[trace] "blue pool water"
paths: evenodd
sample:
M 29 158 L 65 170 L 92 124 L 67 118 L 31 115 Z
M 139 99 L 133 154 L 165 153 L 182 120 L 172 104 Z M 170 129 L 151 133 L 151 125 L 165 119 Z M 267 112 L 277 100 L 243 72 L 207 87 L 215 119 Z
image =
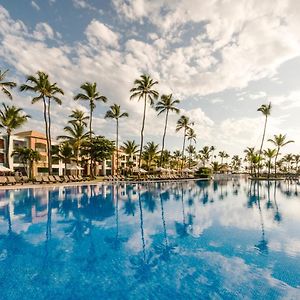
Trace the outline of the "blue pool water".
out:
M 108 185 L 97 185 L 70 187 L 25 189 L 0 191 L 0 299 L 196 299 L 300 299 L 300 196 L 297 190 L 300 186 L 283 182 L 277 184 L 264 182 L 256 183 L 237 178 L 227 181 L 206 182 L 202 181 Z

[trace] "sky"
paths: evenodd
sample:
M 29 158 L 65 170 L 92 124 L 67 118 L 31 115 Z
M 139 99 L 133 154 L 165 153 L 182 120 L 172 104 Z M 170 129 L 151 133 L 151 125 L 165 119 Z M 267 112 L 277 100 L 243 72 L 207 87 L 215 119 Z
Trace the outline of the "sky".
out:
M 295 140 L 294 144 L 289 144 L 283 152 L 300 152 L 300 0 L 205 0 L 110 0 L 0 0 L 0 70 L 10 69 L 8 78 L 22 84 L 27 76 L 40 70 L 48 73 L 52 81 L 57 83 L 65 92 L 62 106 L 53 105 L 53 135 L 61 135 L 71 109 L 78 108 L 88 111 L 87 103 L 72 100 L 79 91 L 80 85 L 86 81 L 97 82 L 100 93 L 108 98 L 107 104 L 98 103 L 94 116 L 94 133 L 115 139 L 115 122 L 103 118 L 110 105 L 116 103 L 131 116 L 120 121 L 120 140 L 135 139 L 138 144 L 143 111 L 142 102 L 129 99 L 134 80 L 144 73 L 158 81 L 157 90 L 162 94 L 172 93 L 175 99 L 180 99 L 180 115 L 170 114 L 166 145 L 169 150 L 181 149 L 183 133 L 175 133 L 176 121 L 183 114 L 189 116 L 195 124 L 198 150 L 206 145 L 214 145 L 218 151 L 225 150 L 231 155 L 242 154 L 244 149 L 249 146 L 259 147 L 265 118 L 256 110 L 261 104 L 272 103 L 273 107 L 265 138 L 272 138 L 274 134 L 287 134 L 287 138 Z M 32 95 L 13 90 L 14 104 L 22 108 L 33 117 L 23 129 L 43 130 L 42 106 L 31 104 Z M 161 143 L 165 116 L 158 116 L 154 109 L 148 108 L 144 140 Z M 1 95 L 1 102 L 11 102 Z M 272 147 L 271 143 L 266 142 L 265 147 Z

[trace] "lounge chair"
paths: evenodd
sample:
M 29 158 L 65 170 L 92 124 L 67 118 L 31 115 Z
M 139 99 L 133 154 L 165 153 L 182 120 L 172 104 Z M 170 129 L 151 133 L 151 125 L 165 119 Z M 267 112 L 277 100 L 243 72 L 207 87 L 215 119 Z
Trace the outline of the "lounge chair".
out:
M 14 185 L 17 183 L 16 179 L 12 176 L 7 176 L 7 184 L 11 184 Z
M 63 180 L 60 176 L 56 175 L 53 175 L 54 179 L 55 177 L 56 182 L 62 183 L 63 181 Z
M 71 183 L 72 182 L 76 182 L 77 181 L 75 176 L 74 175 L 70 175 L 68 176 Z
M 49 175 L 48 178 L 51 183 L 57 183 L 57 181 L 54 177 L 53 175 Z
M 42 176 L 42 182 L 45 183 L 50 183 L 50 181 L 48 177 L 49 176 Z
M 7 178 L 3 176 L 0 176 L 0 185 L 6 185 L 7 183 Z
M 63 178 L 64 182 L 71 182 L 70 178 L 68 177 L 70 176 L 64 175 Z
M 38 176 L 34 178 L 33 183 L 36 183 L 41 184 L 42 182 L 42 177 L 40 176 Z

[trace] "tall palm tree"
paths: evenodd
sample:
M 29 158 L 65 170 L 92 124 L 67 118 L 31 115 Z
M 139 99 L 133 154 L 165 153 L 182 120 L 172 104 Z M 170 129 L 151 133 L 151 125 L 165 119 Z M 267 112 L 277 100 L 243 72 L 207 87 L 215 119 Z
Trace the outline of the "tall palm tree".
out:
M 127 112 L 125 112 L 121 113 L 120 105 L 115 104 L 111 106 L 110 105 L 110 110 L 107 111 L 105 117 L 106 118 L 110 118 L 116 120 L 116 148 L 117 162 L 116 173 L 118 176 L 119 160 L 119 149 L 118 145 L 119 139 L 119 119 L 122 118 L 127 117 L 129 116 Z
M 17 129 L 21 127 L 27 122 L 30 117 L 29 115 L 24 114 L 23 109 L 14 106 L 10 106 L 3 103 L 2 105 L 4 109 L 0 109 L 0 128 L 2 128 L 6 130 L 7 136 L 7 140 L 6 159 L 7 167 L 10 168 L 10 141 L 12 132 Z
M 127 140 L 129 141 L 124 142 L 122 146 L 121 145 L 121 149 L 127 156 L 127 163 L 131 169 L 132 167 L 132 165 L 130 165 L 131 161 L 132 159 L 133 161 L 133 155 L 137 154 L 139 151 L 139 146 L 135 143 L 134 139 L 133 141 Z
M 84 111 L 78 109 L 74 109 L 70 115 L 69 114 L 69 118 L 72 119 L 67 122 L 71 124 L 73 123 L 77 123 L 81 126 L 86 127 L 87 125 L 87 120 L 89 120 L 89 118 L 85 113 Z
M 229 155 L 224 151 L 220 151 L 218 155 L 221 159 L 221 163 L 223 166 L 223 160 L 229 157 Z
M 144 150 L 142 154 L 143 155 L 143 159 L 145 162 L 149 171 L 150 167 L 157 161 L 160 150 L 159 152 L 158 148 L 159 150 L 159 145 L 154 143 L 153 140 L 152 142 L 149 142 L 144 146 Z
M 280 149 L 286 145 L 295 141 L 291 140 L 286 141 L 286 135 L 278 134 L 280 135 L 274 135 L 274 138 L 272 139 L 268 139 L 268 141 L 272 143 L 276 146 L 277 150 L 274 163 L 275 167 L 275 178 L 277 173 L 276 174 L 277 169 L 276 166 L 279 153 Z
M 57 104 L 61 105 L 62 103 L 61 99 L 56 95 L 63 95 L 64 93 L 62 89 L 58 87 L 56 83 L 52 84 L 49 80 L 49 75 L 43 72 L 38 71 L 36 76 L 31 75 L 27 77 L 26 82 L 30 82 L 32 85 L 26 83 L 21 85 L 20 88 L 21 91 L 30 91 L 39 95 L 35 96 L 30 103 L 34 104 L 40 101 L 44 102 L 43 103 L 43 112 L 45 125 L 46 139 L 47 144 L 48 166 L 48 170 L 49 174 L 52 174 L 52 169 L 51 146 L 51 121 L 50 112 L 51 100 L 54 100 Z
M 144 107 L 142 123 L 141 131 L 139 161 L 139 169 L 141 166 L 141 159 L 144 141 L 144 132 L 146 113 L 147 101 L 147 99 L 152 107 L 154 105 L 154 101 L 158 98 L 159 94 L 154 88 L 155 85 L 158 84 L 158 81 L 154 81 L 149 75 L 141 75 L 140 78 L 135 80 L 134 83 L 134 87 L 129 91 L 133 94 L 131 94 L 130 99 L 138 98 L 138 101 L 142 99 L 144 100 Z
M 11 100 L 12 100 L 12 96 L 10 91 L 8 91 L 15 87 L 16 87 L 16 83 L 11 81 L 5 81 L 6 76 L 8 72 L 8 70 L 7 70 L 3 72 L 0 69 L 0 90 Z
M 196 143 L 196 140 L 197 136 L 193 128 L 188 128 L 186 134 L 187 140 L 191 143 L 189 144 L 191 147 L 192 142 Z
M 192 156 L 196 153 L 196 149 L 195 146 L 194 146 L 190 144 L 191 145 L 187 146 L 186 150 L 189 155 L 188 167 L 190 168 L 191 166 Z
M 180 100 L 173 100 L 173 98 L 172 94 L 168 94 L 170 95 L 163 95 L 161 96 L 161 100 L 157 103 L 156 107 L 156 111 L 158 111 L 158 115 L 163 114 L 161 113 L 166 113 L 165 118 L 165 123 L 163 137 L 162 142 L 162 146 L 160 160 L 160 166 L 162 166 L 162 159 L 164 151 L 165 141 L 165 136 L 166 136 L 168 120 L 169 112 L 174 112 L 178 114 L 181 111 L 175 106 L 180 103 Z
M 78 93 L 74 98 L 74 100 L 81 100 L 88 101 L 89 103 L 90 114 L 89 121 L 89 134 L 90 144 L 92 141 L 92 128 L 93 112 L 96 107 L 96 101 L 100 101 L 104 103 L 108 102 L 107 101 L 107 98 L 105 96 L 101 95 L 99 91 L 97 91 L 97 86 L 96 82 L 92 83 L 88 82 L 84 82 L 80 87 L 83 91 L 82 93 Z M 91 154 L 90 157 L 90 176 L 93 177 L 93 168 L 91 167 L 92 163 Z
M 299 154 L 295 154 L 297 155 L 294 155 L 294 160 L 296 165 L 295 166 L 296 171 L 298 174 L 298 167 L 300 160 L 300 155 Z
M 65 135 L 61 135 L 56 138 L 59 140 L 64 140 L 68 142 L 73 148 L 76 160 L 77 165 L 78 165 L 80 161 L 81 149 L 81 145 L 88 140 L 89 136 L 89 133 L 85 131 L 85 126 L 79 122 L 73 122 L 73 120 L 69 121 L 69 125 L 65 126 L 63 130 L 67 133 Z
M 209 162 L 210 154 L 212 150 L 211 151 L 211 147 L 207 146 L 205 146 L 198 152 L 201 154 L 202 160 L 204 165 Z
M 190 122 L 189 117 L 182 115 L 177 122 L 176 131 L 177 132 L 181 130 L 183 130 L 184 134 L 183 142 L 182 153 L 182 158 L 181 169 L 183 168 L 184 158 L 184 152 L 185 148 L 186 136 L 187 131 L 193 124 L 194 123 Z
M 181 154 L 182 154 L 180 150 L 175 150 L 173 153 L 173 157 L 175 160 L 176 161 L 177 169 L 179 169 Z
M 265 120 L 263 134 L 261 143 L 259 151 L 259 155 L 261 156 L 263 147 L 263 145 L 265 137 L 267 123 L 268 117 L 271 113 L 272 106 L 270 102 L 268 105 L 263 104 L 256 110 L 259 111 L 265 116 Z
M 62 142 L 54 153 L 55 157 L 56 156 L 63 161 L 64 165 L 64 175 L 68 174 L 67 173 L 67 164 L 71 162 L 71 161 L 74 157 L 74 153 L 73 148 L 70 144 L 69 142 Z
M 252 156 L 255 152 L 255 148 L 253 147 L 248 147 L 244 150 L 245 156 L 245 162 L 246 160 L 249 164 L 250 169 L 250 173 L 252 176 L 253 168 L 253 167 L 251 159 Z

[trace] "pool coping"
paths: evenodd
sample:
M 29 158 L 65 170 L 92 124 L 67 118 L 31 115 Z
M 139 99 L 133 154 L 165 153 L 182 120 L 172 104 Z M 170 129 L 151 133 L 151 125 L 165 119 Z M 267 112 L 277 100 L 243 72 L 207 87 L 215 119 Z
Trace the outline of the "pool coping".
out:
M 173 182 L 194 181 L 209 181 L 213 179 L 199 178 L 187 178 L 189 179 L 185 179 L 163 180 L 155 180 L 133 181 L 87 181 L 81 182 L 59 183 L 54 183 L 46 184 L 48 183 L 38 184 L 20 184 L 12 185 L 0 186 L 0 190 L 10 190 L 31 189 L 50 188 L 63 187 L 71 187 L 78 186 L 93 185 L 97 185 L 101 184 L 102 185 L 123 184 L 138 184 L 145 183 L 170 182 L 175 183 Z

